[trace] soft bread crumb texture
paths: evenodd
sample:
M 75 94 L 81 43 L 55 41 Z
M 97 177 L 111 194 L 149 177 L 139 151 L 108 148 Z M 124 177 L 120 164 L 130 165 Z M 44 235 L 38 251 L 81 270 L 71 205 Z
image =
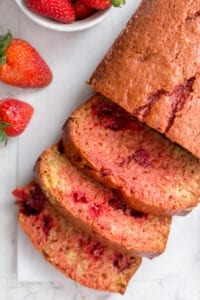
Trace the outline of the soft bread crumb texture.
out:
M 97 93 L 88 101 L 76 110 L 67 121 L 64 127 L 63 136 L 63 142 L 65 151 L 70 157 L 72 161 L 90 175 L 102 182 L 109 187 L 117 189 L 123 195 L 123 199 L 132 207 L 137 210 L 158 215 L 181 215 L 188 212 L 199 203 L 200 197 L 200 191 L 199 187 L 200 179 L 200 165 L 198 159 L 182 148 L 171 142 L 163 136 L 140 122 L 130 114 L 114 103 Z
M 82 231 L 74 228 L 67 218 L 62 216 L 46 199 L 42 194 L 41 189 L 34 183 L 32 183 L 23 188 L 18 188 L 14 191 L 14 195 L 18 198 L 19 212 L 18 216 L 20 224 L 36 249 L 43 255 L 46 260 L 68 277 L 87 287 L 100 290 L 114 292 L 123 294 L 124 293 L 130 279 L 138 268 L 141 262 L 141 258 L 135 258 L 130 255 L 125 255 L 120 253 L 93 239 Z
M 72 221 L 75 226 L 82 227 L 88 232 L 93 235 L 98 239 L 123 252 L 131 253 L 135 256 L 142 256 L 153 257 L 162 253 L 165 249 L 170 228 L 171 217 L 163 217 L 140 213 L 127 206 L 117 191 L 113 191 L 104 187 L 79 170 L 72 164 L 64 153 L 60 149 L 58 143 L 45 151 L 40 157 L 36 165 L 35 171 L 37 180 L 45 194 L 54 206 L 55 206 Z

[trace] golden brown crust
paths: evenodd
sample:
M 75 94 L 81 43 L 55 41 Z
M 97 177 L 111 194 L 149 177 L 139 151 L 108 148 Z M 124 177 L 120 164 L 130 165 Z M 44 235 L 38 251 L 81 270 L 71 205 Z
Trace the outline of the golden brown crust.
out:
M 140 120 L 162 133 L 165 133 L 168 138 L 186 148 L 200 159 L 200 88 L 199 90 L 200 80 L 199 76 L 200 66 L 199 45 L 200 45 L 199 22 L 200 15 L 199 10 L 199 1 L 195 0 L 190 1 L 174 0 L 167 1 L 157 0 L 143 0 L 141 5 L 128 23 L 125 29 L 119 36 L 91 77 L 90 82 L 92 88 L 120 105 L 128 111 L 134 114 Z

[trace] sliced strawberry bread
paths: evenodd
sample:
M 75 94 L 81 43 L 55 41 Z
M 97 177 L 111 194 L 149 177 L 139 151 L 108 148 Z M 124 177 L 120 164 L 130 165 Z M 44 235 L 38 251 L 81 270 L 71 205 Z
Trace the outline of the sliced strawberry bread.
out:
M 44 258 L 65 275 L 70 278 L 87 287 L 101 290 L 115 292 L 123 294 L 131 277 L 137 270 L 141 262 L 141 258 L 135 258 L 130 255 L 125 255 L 111 249 L 104 245 L 99 243 L 83 232 L 74 228 L 66 217 L 61 216 L 46 199 L 41 190 L 35 183 L 33 183 L 23 188 L 18 188 L 14 191 L 14 195 L 18 198 L 19 211 L 18 218 L 22 228 L 28 236 L 35 248 L 42 254 Z
M 169 233 L 171 217 L 158 217 L 138 212 L 132 209 L 126 205 L 116 191 L 109 190 L 93 180 L 75 167 L 68 159 L 64 153 L 60 143 L 52 146 L 43 153 L 38 160 L 35 168 L 36 178 L 44 193 L 52 204 L 64 214 L 76 226 L 82 228 L 101 242 L 105 243 L 121 252 L 127 252 L 134 256 L 142 256 L 153 257 L 160 254 L 164 251 Z
M 150 213 L 158 215 L 181 215 L 190 211 L 193 207 L 197 205 L 200 199 L 200 164 L 198 160 L 187 151 L 176 145 L 157 132 L 151 129 L 147 126 L 139 122 L 131 115 L 116 104 L 97 93 L 88 101 L 76 110 L 67 121 L 64 127 L 63 138 L 64 149 L 72 162 L 91 176 L 102 182 L 106 185 L 119 191 L 128 205 L 137 210 L 146 213 Z

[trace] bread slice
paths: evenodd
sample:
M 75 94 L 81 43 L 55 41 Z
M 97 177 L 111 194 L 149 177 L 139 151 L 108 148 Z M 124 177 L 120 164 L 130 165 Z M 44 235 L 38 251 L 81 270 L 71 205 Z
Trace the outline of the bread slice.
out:
M 119 106 L 97 93 L 88 101 L 76 110 L 67 121 L 64 127 L 63 136 L 63 142 L 65 151 L 73 163 L 93 177 L 102 182 L 106 185 L 119 191 L 128 205 L 137 210 L 146 213 L 150 213 L 158 215 L 181 215 L 188 212 L 199 203 L 200 197 L 200 165 L 198 159 L 182 148 L 172 143 L 162 135 L 136 120 L 133 116 L 128 113 Z
M 18 218 L 22 228 L 28 236 L 34 246 L 43 256 L 46 260 L 68 277 L 87 287 L 100 290 L 120 293 L 124 293 L 130 279 L 138 268 L 141 262 L 141 258 L 135 258 L 130 255 L 124 255 L 96 241 L 82 231 L 75 229 L 66 217 L 64 217 L 47 201 L 40 188 L 34 182 L 25 187 L 18 188 L 14 191 L 14 195 L 18 198 L 19 211 Z
M 39 158 L 35 168 L 36 178 L 44 193 L 52 204 L 70 219 L 75 226 L 82 228 L 101 242 L 105 243 L 121 252 L 130 253 L 134 256 L 142 256 L 153 257 L 160 254 L 164 251 L 166 244 L 170 228 L 171 218 L 167 217 L 157 217 L 150 215 L 137 212 L 126 205 L 117 193 L 104 187 L 87 176 L 70 163 L 66 155 L 62 152 L 62 148 L 57 143 L 45 151 Z
M 129 21 L 126 27 L 116 40 L 96 69 L 92 75 L 89 82 L 92 88 L 115 102 L 131 113 L 139 119 L 160 132 L 165 134 L 168 138 L 184 147 L 200 159 L 200 64 L 199 47 L 200 43 L 199 24 L 199 0 L 186 1 L 180 0 L 170 0 L 166 1 L 160 0 L 142 0 L 139 8 Z

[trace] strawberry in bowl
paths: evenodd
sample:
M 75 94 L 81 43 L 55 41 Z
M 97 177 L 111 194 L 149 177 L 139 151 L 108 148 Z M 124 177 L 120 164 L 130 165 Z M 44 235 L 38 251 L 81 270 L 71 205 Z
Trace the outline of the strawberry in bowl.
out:
M 40 0 L 26 0 L 25 2 L 28 8 L 34 12 L 40 15 L 44 16 L 62 23 L 71 23 L 75 21 L 75 14 L 73 6 L 70 0 L 50 0 L 46 1 Z
M 97 24 L 103 20 L 107 16 L 111 10 L 112 6 L 119 7 L 125 4 L 125 0 L 15 0 L 20 9 L 31 19 L 38 24 L 44 27 L 55 30 L 60 31 L 66 32 L 75 31 L 79 31 L 93 26 Z
M 89 7 L 97 9 L 105 9 L 111 6 L 118 7 L 120 7 L 125 4 L 125 0 L 81 0 L 81 2 Z
M 38 14 L 44 16 L 62 23 L 73 23 L 75 20 L 80 19 L 80 9 L 85 12 L 81 14 L 81 19 L 89 17 L 90 15 L 94 13 L 98 10 L 106 9 L 112 5 L 118 7 L 125 4 L 125 0 L 50 0 L 46 1 L 42 0 L 25 0 L 26 4 L 29 9 Z

